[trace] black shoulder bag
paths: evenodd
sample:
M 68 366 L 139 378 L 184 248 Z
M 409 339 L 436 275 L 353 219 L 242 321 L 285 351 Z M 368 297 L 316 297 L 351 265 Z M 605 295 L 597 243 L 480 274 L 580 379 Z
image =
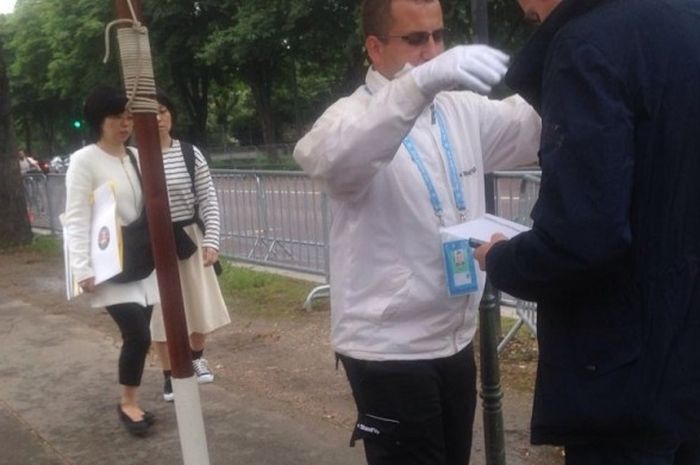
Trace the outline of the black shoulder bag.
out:
M 124 283 L 141 280 L 149 276 L 154 271 L 154 261 L 146 212 L 144 206 L 139 217 L 131 223 L 121 227 L 122 241 L 122 272 L 109 279 L 109 281 L 119 283 Z M 143 193 L 143 184 L 138 164 L 133 153 L 127 147 L 127 152 L 130 160 L 137 174 L 139 180 L 139 184 Z

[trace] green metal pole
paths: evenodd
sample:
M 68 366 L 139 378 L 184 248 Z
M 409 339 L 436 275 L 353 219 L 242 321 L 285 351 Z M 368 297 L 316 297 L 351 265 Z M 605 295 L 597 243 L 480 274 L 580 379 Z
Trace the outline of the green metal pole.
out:
M 473 35 L 472 39 L 474 43 L 488 44 L 489 40 L 488 19 L 488 0 L 471 0 L 470 3 L 472 18 L 472 23 Z
M 501 400 L 503 396 L 500 384 L 500 375 L 497 346 L 501 332 L 500 317 L 500 307 L 497 294 L 487 279 L 485 285 L 485 289 L 479 309 L 480 345 L 481 396 L 483 405 L 483 416 L 486 465 L 506 465 L 506 460 Z M 488 0 L 470 0 L 472 17 L 473 43 L 489 44 L 488 14 Z M 486 201 L 495 200 L 494 177 L 486 177 Z M 495 203 L 490 203 L 487 207 L 487 211 L 495 212 Z
M 498 342 L 496 322 L 500 320 L 500 313 L 496 295 L 493 288 L 487 278 L 485 285 L 485 289 L 479 309 L 480 347 L 481 399 L 482 397 L 486 465 L 506 465 L 505 447 L 501 399 L 503 395 L 500 383 L 500 373 L 497 346 Z

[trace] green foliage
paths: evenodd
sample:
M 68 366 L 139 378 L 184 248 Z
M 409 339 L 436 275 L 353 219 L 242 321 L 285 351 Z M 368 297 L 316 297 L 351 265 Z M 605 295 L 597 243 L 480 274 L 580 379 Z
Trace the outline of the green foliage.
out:
M 144 23 L 148 25 L 157 83 L 176 103 L 178 116 L 175 126 L 177 135 L 206 149 L 208 145 L 227 146 L 239 143 L 250 145 L 295 142 L 326 107 L 341 96 L 351 93 L 363 80 L 367 64 L 359 31 L 358 0 L 143 0 Z M 4 36 L 10 73 L 13 107 L 19 142 L 43 158 L 72 151 L 86 140 L 85 128 L 75 129 L 71 122 L 81 117 L 82 102 L 86 92 L 97 83 L 117 84 L 121 81 L 115 56 L 106 66 L 102 64 L 104 27 L 113 17 L 110 3 L 91 0 L 19 0 L 12 15 L 0 18 L 0 36 Z M 489 0 L 490 42 L 513 53 L 530 32 L 522 27 L 522 14 L 515 0 Z M 462 0 L 442 0 L 445 22 L 450 31 L 448 45 L 468 42 L 472 34 L 470 3 Z
M 290 154 L 277 157 L 273 162 L 269 156 L 261 154 L 253 158 L 248 158 L 238 159 L 234 158 L 215 160 L 210 163 L 210 166 L 215 169 L 237 169 L 260 170 L 295 171 L 302 171 L 299 165 Z
M 32 251 L 47 258 L 55 258 L 62 257 L 63 251 L 63 247 L 61 239 L 55 236 L 45 235 L 35 235 L 31 247 Z
M 51 260 L 54 259 L 59 260 L 62 256 L 63 252 L 63 248 L 61 239 L 55 236 L 45 235 L 34 235 L 30 242 L 25 245 L 17 245 L 16 243 L 8 244 L 0 243 L 0 249 L 1 253 L 7 253 L 11 254 L 17 252 L 30 251 L 43 259 Z
M 159 87 L 167 91 L 177 104 L 179 111 L 177 125 L 178 132 L 181 137 L 201 146 L 205 146 L 211 83 L 216 79 L 223 80 L 222 69 L 215 63 L 208 63 L 199 53 L 207 42 L 211 27 L 218 21 L 226 16 L 219 3 L 212 1 L 166 0 L 145 3 L 145 23 L 149 25 L 149 34 L 154 62 L 154 67 Z
M 87 90 L 100 83 L 118 84 L 120 78 L 113 60 L 111 66 L 102 66 L 101 61 L 104 54 L 104 25 L 109 21 L 111 12 L 108 4 L 89 0 L 54 0 L 48 1 L 27 0 L 17 3 L 15 11 L 9 18 L 6 25 L 6 33 L 12 38 L 8 44 L 13 103 L 13 111 L 17 120 L 19 141 L 33 152 L 44 158 L 63 151 L 78 148 L 86 135 L 72 127 L 72 120 L 81 117 L 82 100 Z

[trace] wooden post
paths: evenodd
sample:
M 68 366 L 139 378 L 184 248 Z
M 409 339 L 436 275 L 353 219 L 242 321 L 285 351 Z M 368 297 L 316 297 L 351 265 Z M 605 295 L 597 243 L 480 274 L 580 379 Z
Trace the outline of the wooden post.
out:
M 134 133 L 139 151 L 139 158 L 144 186 L 144 196 L 161 298 L 165 328 L 170 355 L 173 376 L 177 378 L 185 378 L 193 375 L 192 361 L 180 284 L 174 237 L 169 207 L 156 114 L 134 113 Z M 115 0 L 118 19 L 132 19 L 126 0 Z M 141 16 L 140 0 L 130 0 L 137 16 Z
M 197 381 L 194 374 L 180 282 L 174 235 L 172 225 L 158 129 L 157 112 L 140 112 L 134 111 L 134 134 L 137 142 L 143 182 L 144 196 L 159 287 L 164 324 L 173 379 L 173 390 L 176 399 L 175 407 L 184 465 L 209 465 L 209 459 Z M 116 19 L 141 20 L 141 0 L 115 0 Z M 132 17 L 129 2 L 133 8 L 136 18 Z M 141 95 L 154 99 L 155 95 Z

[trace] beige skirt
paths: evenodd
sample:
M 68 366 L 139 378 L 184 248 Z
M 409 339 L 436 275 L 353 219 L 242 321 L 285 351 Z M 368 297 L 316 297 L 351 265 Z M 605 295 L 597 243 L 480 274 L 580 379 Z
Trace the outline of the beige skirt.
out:
M 202 234 L 196 223 L 183 228 L 199 248 L 190 258 L 183 260 L 178 260 L 180 280 L 183 294 L 183 301 L 189 335 L 195 333 L 208 334 L 221 327 L 230 323 L 230 318 L 218 282 L 216 275 L 212 266 L 205 267 L 202 256 Z M 162 342 L 166 340 L 161 304 L 155 304 L 150 325 L 152 340 Z

